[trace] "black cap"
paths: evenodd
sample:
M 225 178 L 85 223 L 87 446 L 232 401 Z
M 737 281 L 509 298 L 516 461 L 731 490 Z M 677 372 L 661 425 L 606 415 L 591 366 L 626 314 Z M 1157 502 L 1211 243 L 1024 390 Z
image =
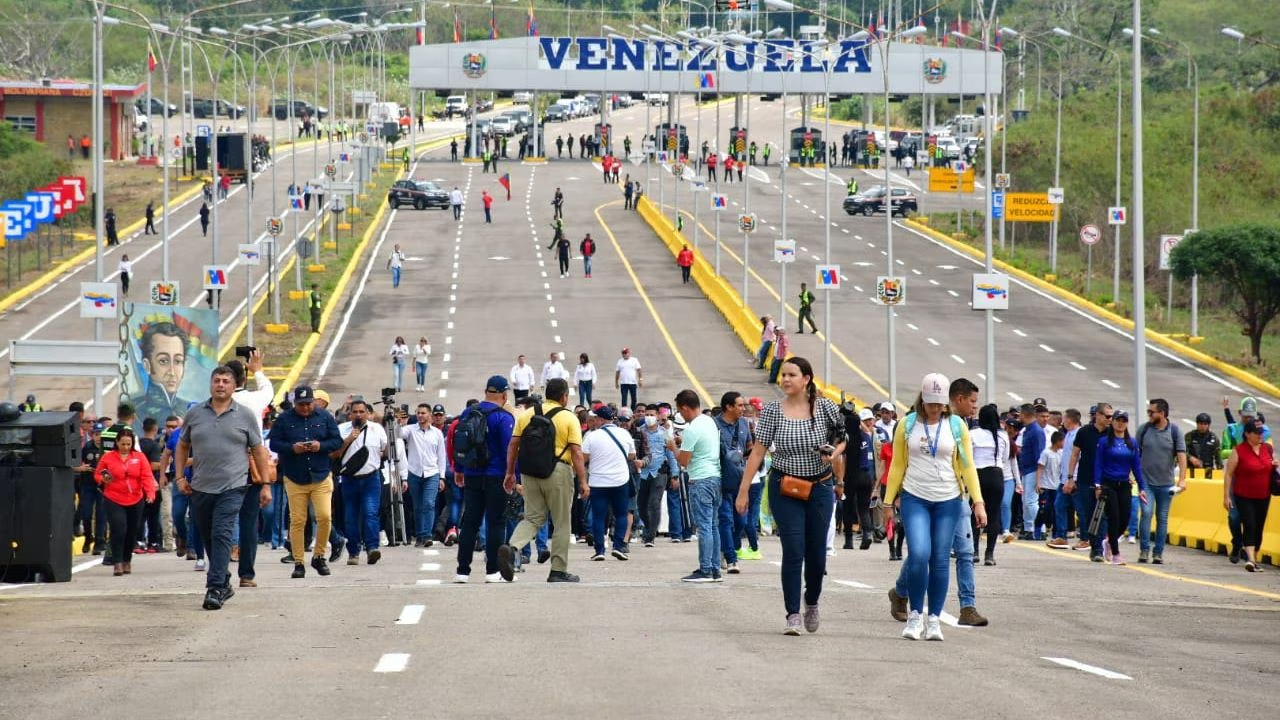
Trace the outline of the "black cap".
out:
M 1130 418 L 1129 417 L 1129 413 L 1125 410 L 1114 410 L 1112 418 L 1113 422 L 1118 421 L 1123 421 L 1127 422 Z
M 433 414 L 438 414 L 442 415 L 446 413 L 445 407 L 441 404 L 437 404 L 433 406 L 432 411 Z
M 1047 400 L 1042 397 L 1038 397 L 1034 399 L 1031 404 L 1039 406 L 1048 406 Z
M 1202 412 L 1197 415 L 1195 419 L 1196 423 L 1211 424 L 1211 416 L 1207 413 Z
M 293 403 L 295 404 L 306 402 L 314 402 L 315 396 L 313 388 L 309 386 L 303 385 L 295 388 L 293 395 Z

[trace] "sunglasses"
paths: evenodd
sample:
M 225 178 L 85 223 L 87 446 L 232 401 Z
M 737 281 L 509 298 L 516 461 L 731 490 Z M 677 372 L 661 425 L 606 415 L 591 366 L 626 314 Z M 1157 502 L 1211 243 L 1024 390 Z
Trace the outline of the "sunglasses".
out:
M 1113 414 L 1103 414 L 1102 417 L 1109 420 L 1113 418 Z

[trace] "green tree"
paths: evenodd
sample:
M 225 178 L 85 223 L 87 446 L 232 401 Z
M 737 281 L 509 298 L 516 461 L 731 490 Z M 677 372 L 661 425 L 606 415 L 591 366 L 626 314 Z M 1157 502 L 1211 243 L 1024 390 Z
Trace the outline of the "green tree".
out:
M 22 197 L 24 193 L 54 181 L 58 176 L 72 174 L 72 165 L 64 159 L 60 159 L 44 145 L 35 141 L 29 134 L 13 130 L 9 124 L 0 121 L 0 201 Z
M 1175 277 L 1185 280 L 1196 274 L 1207 279 L 1217 280 L 1234 293 L 1234 312 L 1242 323 L 1242 333 L 1250 338 L 1251 353 L 1256 362 L 1261 362 L 1261 340 L 1266 327 L 1280 312 L 1280 224 L 1242 223 L 1199 231 L 1189 236 L 1176 246 L 1169 258 Z

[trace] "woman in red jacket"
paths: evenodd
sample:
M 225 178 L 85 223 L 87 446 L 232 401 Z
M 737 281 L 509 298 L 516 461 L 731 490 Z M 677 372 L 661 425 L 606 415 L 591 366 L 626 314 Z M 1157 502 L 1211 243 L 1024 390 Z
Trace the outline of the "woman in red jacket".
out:
M 1280 461 L 1275 458 L 1273 448 L 1262 441 L 1263 433 L 1262 426 L 1251 421 L 1243 425 L 1244 442 L 1236 446 L 1227 461 L 1224 478 L 1224 505 L 1229 512 L 1234 507 L 1238 512 L 1243 526 L 1242 543 L 1247 562 L 1244 568 L 1250 572 L 1262 571 L 1257 552 L 1260 545 L 1270 503 L 1270 480 L 1273 470 L 1280 466 Z
M 691 268 L 694 262 L 694 255 L 688 245 L 684 245 L 682 249 L 678 254 L 677 259 L 677 265 L 681 268 L 682 276 L 682 283 L 687 284 L 690 280 Z
M 115 451 L 105 453 L 100 460 L 94 475 L 96 482 L 102 486 L 110 535 L 111 556 L 115 562 L 113 575 L 119 576 L 131 573 L 131 560 L 141 526 L 144 502 L 154 502 L 157 487 L 150 463 L 145 454 L 136 449 L 136 437 L 133 430 L 126 427 L 118 432 Z

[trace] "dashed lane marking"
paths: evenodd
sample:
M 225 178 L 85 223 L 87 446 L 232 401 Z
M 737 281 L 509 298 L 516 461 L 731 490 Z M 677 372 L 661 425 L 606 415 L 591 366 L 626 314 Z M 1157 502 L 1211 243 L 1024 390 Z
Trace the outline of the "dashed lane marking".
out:
M 441 567 L 441 563 L 424 563 L 420 565 L 420 572 L 436 572 L 440 571 Z
M 1012 331 L 1014 334 L 1020 337 L 1027 337 L 1027 334 L 1023 331 L 1015 327 Z
M 414 604 L 404 606 L 401 613 L 394 624 L 403 625 L 415 625 L 419 623 L 425 611 L 425 605 L 419 605 Z
M 1054 349 L 1046 344 L 1041 343 L 1039 346 L 1040 348 L 1049 353 L 1053 353 L 1056 352 Z
M 941 345 L 938 341 L 931 337 L 927 338 L 926 338 L 929 343 L 936 347 Z
M 1085 366 L 1080 363 L 1072 360 L 1069 364 L 1074 368 L 1078 370 L 1083 371 L 1088 370 Z
M 1041 657 L 1041 659 L 1069 668 L 1078 670 L 1108 679 L 1117 680 L 1132 680 L 1132 677 L 1096 666 L 1086 664 L 1069 658 L 1047 657 Z
M 379 660 L 373 671 L 376 673 L 396 673 L 404 671 L 408 664 L 411 655 L 407 653 L 385 653 Z
M 1114 389 L 1119 389 L 1120 387 L 1119 385 L 1108 379 L 1102 379 L 1102 383 Z
M 1019 395 L 1015 393 L 1011 392 L 1005 392 L 1014 402 L 1019 403 L 1023 403 L 1023 398 Z
M 859 582 L 850 580 L 835 580 L 835 583 L 841 585 L 857 589 L 873 589 L 873 586 Z
M 959 364 L 966 364 L 964 360 L 959 356 L 953 353 L 950 357 Z
M 437 578 L 432 578 L 428 579 L 420 579 L 416 581 L 416 586 L 437 586 L 442 585 L 441 579 Z
M 959 295 L 956 291 L 952 290 L 948 290 L 947 292 L 953 297 L 959 297 Z

